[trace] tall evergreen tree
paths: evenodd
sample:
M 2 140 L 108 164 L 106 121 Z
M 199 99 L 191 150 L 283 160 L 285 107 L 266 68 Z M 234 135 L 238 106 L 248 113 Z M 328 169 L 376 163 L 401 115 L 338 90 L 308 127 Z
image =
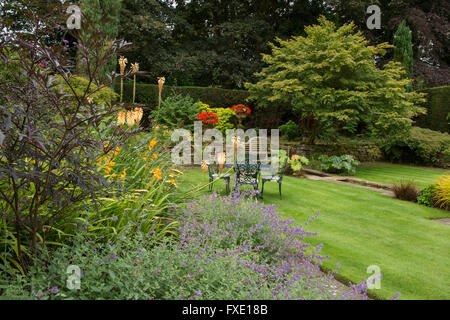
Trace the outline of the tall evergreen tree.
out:
M 412 41 L 412 37 L 410 29 L 406 24 L 404 19 L 399 26 L 395 34 L 393 42 L 394 46 L 394 60 L 399 62 L 406 68 L 408 78 L 411 78 L 413 71 L 413 56 Z

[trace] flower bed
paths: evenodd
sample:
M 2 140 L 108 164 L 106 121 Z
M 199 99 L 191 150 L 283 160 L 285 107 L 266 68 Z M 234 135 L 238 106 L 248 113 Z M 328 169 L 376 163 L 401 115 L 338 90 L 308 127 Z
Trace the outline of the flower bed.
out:
M 4 296 L 8 297 L 12 295 L 40 299 L 233 299 L 323 299 L 359 297 L 363 286 L 354 286 L 355 295 L 341 292 L 331 292 L 329 284 L 332 279 L 321 274 L 319 266 L 325 257 L 320 255 L 321 246 L 313 247 L 304 239 L 315 234 L 303 230 L 302 226 L 294 226 L 294 220 L 282 219 L 274 206 L 267 206 L 255 200 L 247 200 L 246 194 L 236 194 L 220 198 L 215 194 L 194 201 L 174 215 L 181 221 L 177 239 L 166 239 L 162 242 L 154 239 L 151 233 L 146 235 L 138 234 L 122 235 L 113 243 L 78 235 L 71 246 L 60 248 L 53 252 L 43 251 L 32 268 L 28 277 L 20 277 L 5 286 Z M 66 270 L 68 265 L 77 265 L 81 271 L 81 290 L 69 290 L 66 286 L 67 277 Z

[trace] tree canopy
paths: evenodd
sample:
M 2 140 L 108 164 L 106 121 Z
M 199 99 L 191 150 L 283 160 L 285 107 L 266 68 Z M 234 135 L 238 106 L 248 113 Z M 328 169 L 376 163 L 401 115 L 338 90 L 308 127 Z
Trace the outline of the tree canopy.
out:
M 311 139 L 324 128 L 331 125 L 343 127 L 356 126 L 362 121 L 370 132 L 382 138 L 394 133 L 398 134 L 407 131 L 411 125 L 412 117 L 423 112 L 423 109 L 416 104 L 422 100 L 422 95 L 412 92 L 407 92 L 406 87 L 410 82 L 400 64 L 393 62 L 388 63 L 382 69 L 377 68 L 374 57 L 383 56 L 392 45 L 384 43 L 374 46 L 369 45 L 369 41 L 360 32 L 356 32 L 354 23 L 345 24 L 339 28 L 332 22 L 321 16 L 318 25 L 305 27 L 306 36 L 297 36 L 289 40 L 275 39 L 278 44 L 271 44 L 272 53 L 263 55 L 263 60 L 267 65 L 257 76 L 261 79 L 254 84 L 250 83 L 246 84 L 251 94 L 250 98 L 258 101 L 263 108 L 270 108 L 273 103 L 289 106 L 302 117 L 312 117 L 318 122 Z

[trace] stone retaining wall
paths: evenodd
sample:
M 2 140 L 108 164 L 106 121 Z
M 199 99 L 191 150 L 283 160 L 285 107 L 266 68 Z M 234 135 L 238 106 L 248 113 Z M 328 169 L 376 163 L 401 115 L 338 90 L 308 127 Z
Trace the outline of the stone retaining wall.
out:
M 298 144 L 281 145 L 280 148 L 286 150 L 289 156 L 296 154 L 305 156 L 309 158 L 314 155 L 327 154 L 329 157 L 334 155 L 339 156 L 347 154 L 352 155 L 358 160 L 362 162 L 370 162 L 383 160 L 384 157 L 382 152 L 379 147 L 374 144 L 362 144 L 358 145 L 352 144 L 338 144 L 324 145 L 320 144 L 314 145 Z

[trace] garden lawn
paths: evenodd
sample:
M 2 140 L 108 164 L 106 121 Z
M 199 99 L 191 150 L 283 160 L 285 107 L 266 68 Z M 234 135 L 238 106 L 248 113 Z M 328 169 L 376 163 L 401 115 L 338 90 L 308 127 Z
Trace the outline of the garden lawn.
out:
M 438 178 L 446 173 L 450 175 L 450 172 L 442 169 L 435 169 L 423 168 L 401 165 L 395 165 L 375 164 L 373 165 L 361 166 L 357 168 L 356 177 L 371 181 L 397 184 L 403 181 L 412 181 L 418 188 L 422 189 L 428 185 L 435 183 Z
M 304 228 L 310 231 L 318 232 L 317 236 L 308 239 L 313 244 L 324 244 L 322 254 L 331 256 L 324 263 L 324 269 L 335 270 L 340 263 L 339 276 L 356 283 L 370 276 L 366 271 L 369 266 L 376 265 L 380 267 L 383 276 L 380 290 L 370 290 L 372 294 L 379 298 L 386 299 L 391 297 L 397 292 L 401 293 L 400 299 L 450 299 L 450 226 L 429 219 L 450 217 L 448 212 L 394 199 L 373 191 L 350 186 L 321 181 L 315 181 L 290 177 L 285 177 L 283 181 L 283 201 L 279 200 L 277 183 L 269 183 L 265 185 L 264 202 L 280 204 L 280 209 L 287 217 L 295 219 L 298 224 L 303 224 L 320 210 L 320 216 L 316 221 Z M 185 172 L 182 188 L 186 188 L 203 183 L 207 183 L 207 176 L 199 170 L 189 170 Z M 223 181 L 215 183 L 215 190 L 224 192 Z

